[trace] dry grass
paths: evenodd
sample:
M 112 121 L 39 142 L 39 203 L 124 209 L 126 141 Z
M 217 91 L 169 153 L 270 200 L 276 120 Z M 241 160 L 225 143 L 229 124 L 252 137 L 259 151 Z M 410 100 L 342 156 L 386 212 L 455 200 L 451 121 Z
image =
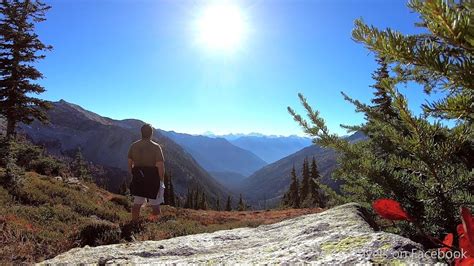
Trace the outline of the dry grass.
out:
M 278 222 L 284 219 L 290 218 L 306 214 L 321 212 L 323 210 L 319 208 L 305 209 L 293 209 L 275 210 L 267 211 L 263 210 L 259 211 L 218 211 L 208 210 L 204 211 L 202 210 L 180 209 L 176 209 L 171 206 L 169 211 L 184 219 L 194 220 L 204 225 L 217 224 L 223 224 L 235 222 L 252 222 L 260 224 L 268 224 Z

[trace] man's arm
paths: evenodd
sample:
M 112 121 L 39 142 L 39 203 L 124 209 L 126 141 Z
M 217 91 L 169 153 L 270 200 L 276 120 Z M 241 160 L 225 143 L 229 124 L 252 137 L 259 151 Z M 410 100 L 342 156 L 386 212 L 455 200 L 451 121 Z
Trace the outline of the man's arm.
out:
M 128 170 L 130 175 L 132 175 L 133 161 L 133 160 L 129 158 L 128 161 Z
M 162 150 L 160 146 L 158 144 L 157 148 L 156 161 L 156 166 L 158 169 L 159 174 L 161 182 L 162 181 L 164 181 L 165 166 L 164 165 L 164 158 Z
M 160 178 L 160 181 L 164 181 L 164 174 L 165 172 L 164 161 L 158 161 L 156 162 L 156 166 L 158 169 L 159 174 Z
M 131 176 L 132 174 L 132 169 L 134 164 L 133 159 L 133 155 L 132 150 L 133 144 L 132 144 L 129 149 L 128 152 L 127 159 L 128 157 L 128 170 L 130 174 Z

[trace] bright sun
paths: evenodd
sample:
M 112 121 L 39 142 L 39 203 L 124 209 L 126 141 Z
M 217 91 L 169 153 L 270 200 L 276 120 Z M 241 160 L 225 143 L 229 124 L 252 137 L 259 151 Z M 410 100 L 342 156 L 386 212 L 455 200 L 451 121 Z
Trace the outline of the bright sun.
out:
M 242 42 L 247 32 L 247 28 L 246 21 L 242 13 L 240 8 L 229 3 L 220 3 L 222 4 L 217 4 L 206 7 L 196 22 L 197 33 L 197 40 L 200 44 L 209 49 L 214 50 L 231 51 L 236 49 Z

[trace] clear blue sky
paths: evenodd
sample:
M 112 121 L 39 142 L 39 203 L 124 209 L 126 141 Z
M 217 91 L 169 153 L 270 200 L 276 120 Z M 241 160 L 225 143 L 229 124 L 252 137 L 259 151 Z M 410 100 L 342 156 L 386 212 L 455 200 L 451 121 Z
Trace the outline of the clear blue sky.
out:
M 234 52 L 218 52 L 196 44 L 195 21 L 207 6 L 211 5 L 216 1 L 194 0 L 179 1 L 139 0 L 49 0 L 52 9 L 47 13 L 47 21 L 38 26 L 38 34 L 45 43 L 53 45 L 54 49 L 38 66 L 47 78 L 41 81 L 48 91 L 40 97 L 54 101 L 64 99 L 104 116 L 116 119 L 137 118 L 163 129 L 191 133 L 210 131 L 217 133 L 243 133 L 256 132 L 281 135 L 301 134 L 301 130 L 286 111 L 287 105 L 302 111 L 296 94 L 302 92 L 327 121 L 330 129 L 341 134 L 345 134 L 338 124 L 357 124 L 362 122 L 362 115 L 354 113 L 354 108 L 345 102 L 340 95 L 341 90 L 362 101 L 368 101 L 371 95 L 371 74 L 376 67 L 372 54 L 360 44 L 350 39 L 354 20 L 361 17 L 368 23 L 382 28 L 391 27 L 407 34 L 417 31 L 413 24 L 419 18 L 409 11 L 404 0 L 284 0 L 263 0 L 235 1 L 245 19 L 248 31 L 245 38 Z M 412 106 L 417 106 L 425 100 L 420 89 L 408 91 Z

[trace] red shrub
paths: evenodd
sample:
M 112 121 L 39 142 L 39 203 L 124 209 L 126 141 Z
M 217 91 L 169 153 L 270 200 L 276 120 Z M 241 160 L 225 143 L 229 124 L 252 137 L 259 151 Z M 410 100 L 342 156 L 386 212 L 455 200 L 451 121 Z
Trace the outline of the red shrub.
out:
M 458 247 L 461 252 L 465 252 L 466 257 L 458 258 L 454 260 L 454 265 L 459 266 L 474 266 L 474 219 L 469 209 L 465 207 L 461 207 L 461 219 L 462 223 L 457 226 L 457 233 L 459 238 Z M 413 221 L 397 201 L 389 199 L 379 199 L 374 201 L 372 205 L 376 213 L 383 218 L 391 220 L 402 220 Z M 439 249 L 439 252 L 447 252 L 453 248 L 453 241 L 454 237 L 453 233 L 448 233 L 442 242 L 444 246 Z M 440 243 L 442 241 L 436 240 Z
M 410 221 L 411 219 L 409 215 L 404 211 L 399 202 L 389 199 L 379 199 L 375 201 L 374 201 L 372 205 L 375 211 L 383 218 L 391 220 L 406 220 Z

